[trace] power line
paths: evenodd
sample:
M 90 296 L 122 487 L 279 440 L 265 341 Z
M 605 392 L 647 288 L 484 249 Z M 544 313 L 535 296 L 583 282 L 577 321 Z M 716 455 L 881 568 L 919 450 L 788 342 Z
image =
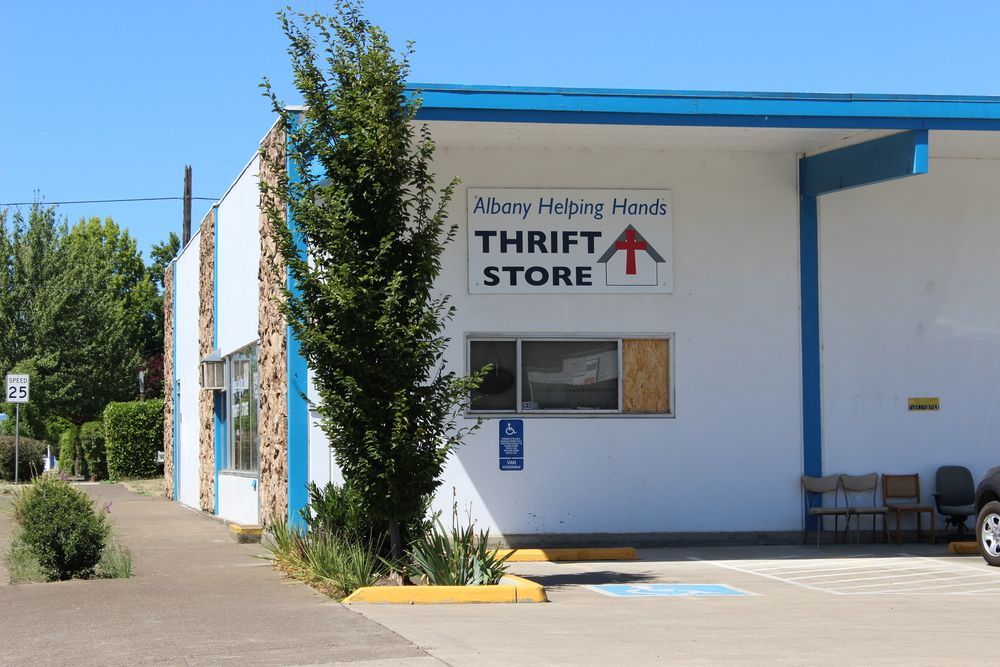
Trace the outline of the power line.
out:
M 13 202 L 0 204 L 0 206 L 17 206 L 38 204 L 45 205 L 80 204 L 103 203 L 136 202 L 161 201 L 174 200 L 182 200 L 184 197 L 174 196 L 172 197 L 157 197 L 135 198 L 107 199 L 84 200 L 62 201 L 46 201 L 36 202 L 32 201 L 24 202 Z M 212 201 L 216 201 L 218 198 L 192 197 L 193 200 Z

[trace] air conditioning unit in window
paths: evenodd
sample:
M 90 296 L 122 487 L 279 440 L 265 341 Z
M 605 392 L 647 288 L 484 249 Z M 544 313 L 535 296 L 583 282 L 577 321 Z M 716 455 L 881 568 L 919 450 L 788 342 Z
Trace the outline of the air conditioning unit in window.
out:
M 225 389 L 225 362 L 221 360 L 217 360 L 211 359 L 212 354 L 200 363 L 200 385 L 202 389 L 211 390 L 221 390 Z

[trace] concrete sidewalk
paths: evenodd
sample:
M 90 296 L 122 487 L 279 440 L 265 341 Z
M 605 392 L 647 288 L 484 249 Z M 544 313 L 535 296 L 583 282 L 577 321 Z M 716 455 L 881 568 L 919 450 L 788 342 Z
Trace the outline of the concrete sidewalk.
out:
M 340 662 L 376 661 L 388 664 L 437 664 L 436 660 L 386 628 L 323 597 L 301 584 L 287 581 L 266 562 L 252 557 L 263 552 L 259 545 L 236 545 L 223 524 L 165 500 L 138 496 L 117 485 L 82 485 L 100 505 L 112 501 L 111 519 L 118 538 L 134 552 L 135 576 L 127 580 L 97 580 L 8 586 L 5 571 L 0 582 L 0 665 L 91 664 L 111 665 L 160 664 L 316 664 Z M 5 553 L 9 539 L 11 519 L 6 513 L 12 496 L 0 496 L 0 547 Z

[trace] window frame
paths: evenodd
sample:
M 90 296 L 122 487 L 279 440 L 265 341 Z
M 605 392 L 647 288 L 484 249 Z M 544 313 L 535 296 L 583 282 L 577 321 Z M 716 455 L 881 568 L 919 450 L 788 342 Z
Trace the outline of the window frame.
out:
M 514 342 L 516 346 L 516 402 L 514 410 L 477 410 L 472 408 L 471 402 L 465 406 L 464 415 L 467 419 L 491 418 L 509 416 L 520 418 L 585 418 L 672 419 L 676 416 L 675 391 L 675 335 L 671 333 L 524 333 L 466 332 L 464 349 L 466 373 L 472 373 L 472 342 Z M 576 410 L 554 409 L 540 409 L 524 410 L 522 398 L 522 345 L 523 341 L 536 342 L 616 342 L 618 375 L 617 380 L 617 409 L 584 409 Z M 623 357 L 624 341 L 631 339 L 652 339 L 668 341 L 668 402 L 670 413 L 624 413 L 623 370 Z
M 225 357 L 225 367 L 226 383 L 224 404 L 226 413 L 226 457 L 225 466 L 220 469 L 220 473 L 243 476 L 260 477 L 260 401 L 259 368 L 259 341 L 255 341 L 232 352 Z M 233 370 L 234 359 L 239 355 L 249 353 L 253 348 L 257 348 L 257 373 L 251 377 L 257 381 L 255 413 L 256 435 L 256 447 L 257 451 L 255 468 L 235 468 L 235 428 L 236 420 L 232 402 L 235 392 L 231 392 L 234 375 Z M 252 381 L 249 389 L 253 395 Z

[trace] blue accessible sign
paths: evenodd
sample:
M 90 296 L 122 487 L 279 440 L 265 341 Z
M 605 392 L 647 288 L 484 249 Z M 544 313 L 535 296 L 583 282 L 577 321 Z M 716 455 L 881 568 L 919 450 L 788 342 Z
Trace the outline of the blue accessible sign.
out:
M 523 420 L 518 419 L 499 421 L 499 470 L 504 471 L 519 471 L 524 469 L 524 431 Z

